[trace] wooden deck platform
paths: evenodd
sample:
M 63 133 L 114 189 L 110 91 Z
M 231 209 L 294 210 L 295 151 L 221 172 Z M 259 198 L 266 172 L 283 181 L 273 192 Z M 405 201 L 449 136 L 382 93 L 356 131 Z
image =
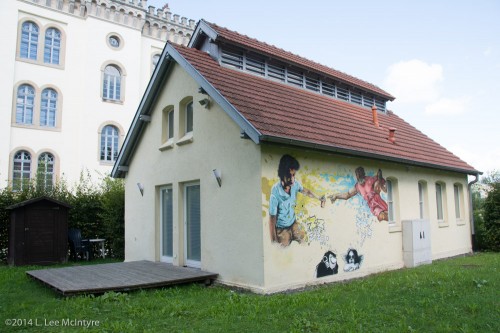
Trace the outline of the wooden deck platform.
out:
M 210 283 L 217 278 L 218 274 L 202 271 L 199 269 L 175 266 L 166 263 L 145 261 L 135 261 L 133 262 L 128 262 L 58 268 L 35 270 L 26 272 L 27 275 L 49 286 L 65 296 L 80 294 L 88 294 L 103 293 L 109 291 L 127 291 L 137 289 L 152 288 L 192 282 L 201 282 Z

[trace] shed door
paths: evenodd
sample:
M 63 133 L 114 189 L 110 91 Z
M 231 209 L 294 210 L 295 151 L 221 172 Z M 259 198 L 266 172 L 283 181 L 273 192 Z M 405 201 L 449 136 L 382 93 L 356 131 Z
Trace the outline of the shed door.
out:
M 26 263 L 31 264 L 41 263 L 40 264 L 53 262 L 58 260 L 57 253 L 57 232 L 56 210 L 46 209 L 28 209 L 26 213 L 25 222 L 25 259 Z

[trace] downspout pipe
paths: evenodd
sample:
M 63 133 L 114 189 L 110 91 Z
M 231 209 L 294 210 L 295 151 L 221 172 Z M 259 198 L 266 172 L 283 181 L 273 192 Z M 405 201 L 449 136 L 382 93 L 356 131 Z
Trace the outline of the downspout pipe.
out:
M 474 217 L 473 208 L 472 189 L 471 189 L 474 184 L 478 182 L 479 178 L 479 173 L 477 173 L 472 176 L 475 176 L 475 179 L 468 183 L 469 201 L 469 211 L 471 227 L 471 239 L 472 251 L 474 252 L 476 249 L 475 230 Z

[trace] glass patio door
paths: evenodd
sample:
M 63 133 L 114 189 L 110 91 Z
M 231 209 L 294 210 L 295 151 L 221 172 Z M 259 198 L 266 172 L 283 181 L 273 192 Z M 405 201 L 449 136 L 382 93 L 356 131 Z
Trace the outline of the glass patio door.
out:
M 188 266 L 195 267 L 201 267 L 201 225 L 200 202 L 200 184 L 185 184 L 184 212 L 185 222 L 184 220 L 185 236 L 185 261 Z
M 161 205 L 160 216 L 160 230 L 161 228 L 160 237 L 160 260 L 163 262 L 172 262 L 173 254 L 173 208 L 172 187 L 164 187 L 160 189 L 160 201 Z

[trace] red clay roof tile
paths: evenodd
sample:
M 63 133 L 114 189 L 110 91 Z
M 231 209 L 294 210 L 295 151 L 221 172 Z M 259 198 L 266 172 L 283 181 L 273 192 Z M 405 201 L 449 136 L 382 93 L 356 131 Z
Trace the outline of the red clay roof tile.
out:
M 241 71 L 221 66 L 206 53 L 195 49 L 175 45 L 176 50 L 254 126 L 264 136 L 301 141 L 307 143 L 365 153 L 441 167 L 476 173 L 474 168 L 419 131 L 392 112 L 378 113 L 379 128 L 373 124 L 371 109 L 339 100 Z M 396 144 L 391 143 L 387 138 L 391 127 L 396 128 Z

